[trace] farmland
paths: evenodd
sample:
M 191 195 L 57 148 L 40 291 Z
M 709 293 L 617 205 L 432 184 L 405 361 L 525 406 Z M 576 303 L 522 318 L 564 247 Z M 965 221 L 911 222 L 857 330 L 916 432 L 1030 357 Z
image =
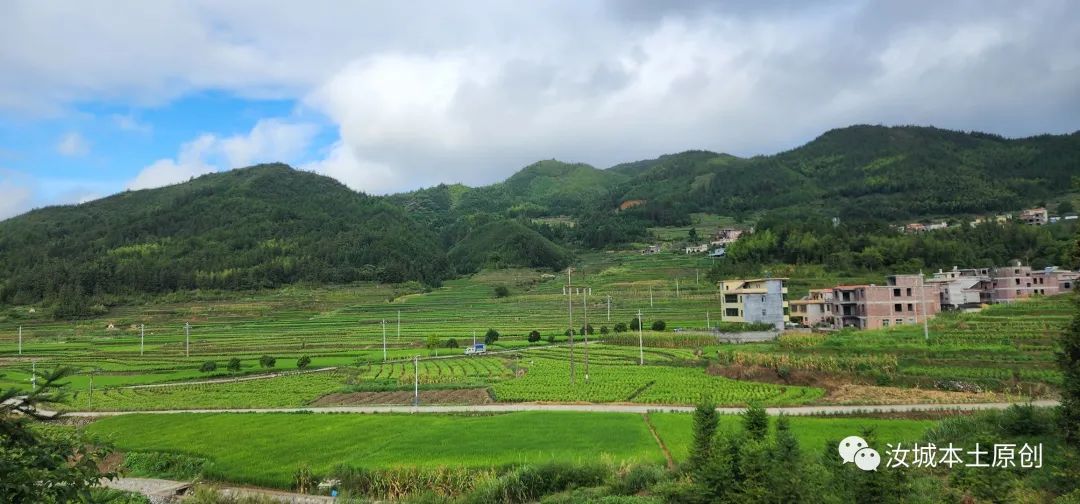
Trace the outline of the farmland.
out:
M 843 331 L 826 335 L 788 334 L 775 343 L 720 345 L 706 336 L 672 332 L 672 328 L 698 329 L 717 325 L 715 291 L 704 275 L 710 259 L 674 253 L 643 255 L 632 252 L 582 255 L 572 282 L 592 288 L 589 300 L 574 296 L 574 324 L 580 328 L 587 310 L 593 344 L 576 346 L 575 384 L 570 384 L 566 330 L 568 298 L 562 294 L 566 278 L 523 269 L 489 271 L 429 290 L 415 284 L 296 287 L 243 294 L 188 292 L 117 306 L 101 317 L 73 322 L 54 321 L 25 307 L 10 308 L 0 318 L 0 385 L 28 388 L 31 367 L 71 366 L 78 372 L 69 379 L 72 394 L 62 409 L 129 410 L 211 408 L 300 407 L 329 394 L 413 391 L 413 357 L 420 357 L 418 381 L 423 403 L 425 391 L 447 389 L 486 390 L 492 401 L 623 402 L 646 404 L 692 404 L 706 397 L 725 405 L 793 405 L 833 401 L 828 388 L 799 374 L 828 378 L 832 382 L 948 390 L 958 382 L 1018 396 L 1050 396 L 1060 377 L 1053 363 L 1054 338 L 1071 316 L 1068 297 L 1046 298 L 1008 306 L 995 306 L 975 314 L 943 314 L 930 323 L 928 340 L 917 325 L 874 331 Z M 515 352 L 459 359 L 462 346 L 483 338 L 490 327 L 501 334 L 490 350 Z M 640 337 L 647 346 L 639 357 L 636 333 L 612 334 L 615 323 L 629 323 L 640 308 L 647 326 Z M 791 273 L 808 275 L 792 282 L 814 288 L 838 280 L 795 268 Z M 286 375 L 263 380 L 211 382 L 264 375 L 272 371 Z M 305 374 L 294 374 L 301 355 L 312 360 Z M 274 367 L 262 367 L 258 360 L 266 354 L 277 358 Z M 665 320 L 664 332 L 647 330 L 651 320 Z M 725 373 L 724 368 L 752 369 L 746 377 Z M 527 342 L 527 333 L 538 330 L 541 341 Z M 18 327 L 23 331 L 22 356 L 18 355 Z M 495 295 L 495 286 L 508 287 L 507 297 Z M 190 324 L 190 348 L 185 341 L 184 323 Z M 230 359 L 238 359 L 239 369 L 225 368 Z M 175 386 L 132 388 L 171 383 Z M 199 371 L 209 361 L 213 370 Z M 139 338 L 145 324 L 145 345 Z M 597 344 L 606 338 L 617 344 Z M 364 404 L 375 396 L 356 399 Z
M 129 451 L 167 451 L 209 459 L 208 478 L 286 488 L 293 471 L 301 464 L 308 464 L 316 474 L 324 474 L 339 463 L 370 468 L 411 467 L 433 468 L 440 467 L 488 468 L 519 463 L 553 460 L 577 462 L 664 463 L 665 456 L 640 415 L 612 413 L 523 412 L 480 416 L 416 415 L 227 414 L 130 415 L 99 420 L 87 428 L 92 435 L 115 440 L 119 448 Z M 882 441 L 917 440 L 932 422 L 912 420 L 792 418 L 792 428 L 805 449 L 814 454 L 823 449 L 827 440 L 839 439 L 872 427 Z M 691 417 L 686 414 L 653 414 L 649 417 L 676 460 L 683 460 L 689 448 Z M 739 418 L 727 415 L 721 419 L 721 429 L 735 429 Z

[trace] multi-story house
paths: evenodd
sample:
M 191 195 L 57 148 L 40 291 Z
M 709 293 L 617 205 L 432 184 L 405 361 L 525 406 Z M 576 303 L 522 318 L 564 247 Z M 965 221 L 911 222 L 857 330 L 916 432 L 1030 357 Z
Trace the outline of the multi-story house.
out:
M 789 320 L 789 310 L 787 282 L 787 278 L 761 278 L 755 279 L 724 280 L 720 282 L 720 294 L 722 321 L 729 322 L 764 323 L 771 324 L 781 331 Z
M 811 289 L 807 295 L 801 299 L 790 301 L 790 321 L 805 327 L 813 327 L 824 324 L 830 325 L 834 324 L 832 312 L 833 288 Z
M 991 269 L 990 282 L 988 290 L 991 294 L 991 300 L 995 303 L 1005 303 L 1030 297 L 1034 295 L 1053 295 L 1072 290 L 1080 277 L 1080 273 L 1059 269 L 1055 267 L 1048 267 L 1042 270 L 1034 270 L 1029 266 L 1023 266 L 1019 261 L 1015 261 L 1011 266 Z
M 850 327 L 861 329 L 873 329 L 898 325 L 919 323 L 940 312 L 940 298 L 937 286 L 923 282 L 921 275 L 894 275 L 887 278 L 887 285 L 859 285 L 837 286 L 833 290 L 832 310 L 835 328 Z
M 991 282 L 990 277 L 990 268 L 974 268 L 960 269 L 956 267 L 948 271 L 940 270 L 927 280 L 927 284 L 938 286 L 941 309 L 969 309 L 993 302 L 992 293 L 988 288 Z
M 1020 220 L 1026 224 L 1035 225 L 1044 225 L 1048 223 L 1048 213 L 1046 209 L 1047 208 L 1039 207 L 1021 211 L 1020 216 Z

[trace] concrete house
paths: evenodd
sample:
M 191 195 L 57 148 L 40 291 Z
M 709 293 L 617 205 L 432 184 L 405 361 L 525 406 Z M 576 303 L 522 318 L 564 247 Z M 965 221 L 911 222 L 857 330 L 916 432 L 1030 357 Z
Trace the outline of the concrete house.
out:
M 1048 213 L 1046 208 L 1039 207 L 1021 211 L 1020 215 L 1020 219 L 1023 223 L 1031 225 L 1044 225 L 1048 223 Z
M 787 297 L 787 278 L 762 278 L 742 280 L 726 280 L 720 282 L 720 291 L 722 321 L 729 322 L 764 323 L 772 324 L 778 330 L 782 330 L 789 319 L 789 305 Z
M 700 245 L 692 245 L 685 247 L 685 254 L 708 253 L 710 246 L 709 244 L 702 244 Z
M 861 329 L 873 329 L 906 324 L 920 323 L 928 317 L 932 317 L 940 311 L 940 298 L 937 286 L 924 283 L 920 275 L 894 275 L 887 278 L 887 285 L 858 285 L 838 286 L 833 289 L 832 311 L 835 319 L 834 324 L 836 328 L 851 327 Z
M 1017 260 L 1011 266 L 991 269 L 989 291 L 993 303 L 1007 303 L 1037 295 L 1054 295 L 1072 290 L 1080 277 L 1080 273 L 1060 269 L 1056 267 L 1048 267 L 1042 270 L 1034 270 L 1029 266 L 1024 266 Z
M 927 284 L 938 286 L 941 309 L 965 309 L 976 308 L 983 304 L 993 303 L 992 296 L 988 289 L 990 282 L 990 268 L 975 268 L 961 269 L 954 267 L 948 271 L 940 270 L 927 280 Z
M 833 289 L 826 289 L 810 289 L 808 295 L 798 300 L 790 300 L 790 320 L 804 327 L 814 327 L 823 324 L 834 324 L 832 313 Z

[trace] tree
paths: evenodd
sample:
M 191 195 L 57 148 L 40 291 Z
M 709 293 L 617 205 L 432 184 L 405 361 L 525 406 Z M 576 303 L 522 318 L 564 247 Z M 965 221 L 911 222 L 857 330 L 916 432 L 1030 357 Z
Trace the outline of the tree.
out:
M 1069 200 L 1063 200 L 1057 207 L 1057 211 L 1058 215 L 1062 215 L 1074 213 L 1075 209 L 1073 203 Z
M 640 320 L 636 317 L 630 321 L 629 328 L 634 331 L 638 331 L 641 327 Z
M 806 486 L 806 473 L 797 439 L 791 431 L 789 419 L 786 415 L 779 415 L 776 424 L 776 436 L 772 456 L 773 460 L 769 478 L 769 485 L 778 502 L 806 502 L 809 497 Z
M 749 437 L 756 440 L 764 440 L 768 432 L 768 416 L 764 408 L 757 406 L 751 406 L 745 410 L 742 416 L 743 427 Z
M 305 369 L 309 366 L 311 362 L 311 358 L 305 355 L 299 358 L 297 362 L 297 369 Z
M 90 490 L 98 485 L 101 478 L 115 478 L 113 473 L 102 474 L 98 468 L 108 451 L 74 433 L 60 432 L 47 434 L 31 425 L 47 417 L 37 408 L 42 404 L 63 402 L 65 396 L 62 381 L 74 372 L 69 368 L 60 368 L 52 372 L 40 371 L 36 373 L 38 386 L 34 391 L 11 389 L 0 391 L 0 468 L 3 482 L 0 486 L 0 502 L 20 503 L 27 502 L 51 504 L 74 502 L 92 502 Z
M 446 342 L 445 346 L 447 348 L 454 349 L 459 347 L 458 343 L 455 338 L 449 338 Z
M 541 336 L 540 332 L 536 330 L 532 330 L 528 335 L 528 340 L 530 343 L 534 343 L 539 341 L 541 340 Z
M 206 361 L 201 365 L 199 370 L 204 373 L 213 372 L 217 370 L 217 365 L 215 361 Z
M 619 322 L 614 325 L 613 329 L 615 333 L 620 333 L 627 332 L 628 328 L 627 324 L 622 322 Z
M 230 359 L 227 365 L 227 370 L 231 372 L 236 372 L 240 371 L 241 367 L 241 362 L 239 358 L 234 358 Z
M 439 346 L 439 342 L 437 336 L 432 334 L 428 336 L 426 343 L 426 349 L 433 350 Z
M 601 335 L 605 335 L 609 333 L 610 332 L 608 327 L 606 325 L 602 325 L 599 331 Z
M 666 323 L 662 320 L 655 320 L 651 325 L 651 329 L 654 331 L 664 331 L 666 327 Z
M 703 470 L 711 460 L 713 454 L 714 440 L 719 420 L 715 404 L 710 401 L 706 401 L 698 404 L 693 417 L 693 439 L 689 456 L 687 460 L 688 468 L 691 472 L 698 472 Z
M 485 334 L 485 339 L 484 337 L 485 344 L 490 345 L 498 341 L 500 335 L 499 332 L 492 328 L 489 328 Z
M 697 228 L 691 227 L 688 233 L 688 237 L 689 241 L 693 243 L 698 241 L 698 233 L 696 229 Z
M 1080 298 L 1074 297 L 1073 303 L 1076 311 L 1070 324 L 1060 339 L 1058 354 L 1058 363 L 1063 375 L 1059 410 L 1059 414 L 1063 436 L 1067 444 L 1076 452 L 1080 451 Z
M 587 324 L 581 328 L 580 333 L 581 334 L 593 334 L 595 333 L 594 328 L 591 324 Z
M 259 363 L 260 367 L 265 368 L 271 368 L 275 367 L 276 363 L 276 358 L 272 356 L 268 355 L 264 355 L 259 358 Z
M 503 285 L 499 285 L 494 288 L 495 297 L 500 298 L 508 297 L 510 293 L 508 288 Z

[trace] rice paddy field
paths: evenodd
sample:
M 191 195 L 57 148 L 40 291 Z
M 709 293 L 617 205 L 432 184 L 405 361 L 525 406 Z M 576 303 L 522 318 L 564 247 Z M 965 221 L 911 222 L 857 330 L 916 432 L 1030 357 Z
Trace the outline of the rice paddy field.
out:
M 829 402 L 829 391 L 811 381 L 789 383 L 785 377 L 794 372 L 877 385 L 926 389 L 971 386 L 1023 396 L 1051 396 L 1060 378 L 1053 361 L 1054 341 L 1073 313 L 1069 295 L 991 307 L 974 314 L 944 314 L 931 321 L 928 339 L 919 326 L 822 334 L 788 333 L 775 342 L 731 345 L 676 330 L 715 327 L 718 304 L 713 284 L 705 278 L 711 259 L 671 252 L 649 255 L 629 251 L 583 254 L 572 279 L 573 285 L 588 287 L 591 297 L 564 295 L 565 276 L 521 269 L 486 272 L 429 290 L 417 285 L 360 284 L 334 287 L 297 287 L 250 293 L 187 292 L 113 307 L 102 317 L 76 321 L 55 321 L 33 307 L 12 307 L 0 313 L 0 386 L 28 389 L 31 368 L 73 367 L 68 400 L 57 407 L 67 410 L 143 410 L 193 408 L 300 407 L 327 395 L 411 391 L 416 381 L 422 394 L 449 389 L 477 390 L 495 402 L 612 402 L 660 405 L 693 404 L 707 397 L 723 405 L 795 405 Z M 573 303 L 574 327 L 581 327 L 586 316 L 594 331 L 586 348 L 579 334 L 574 356 L 576 381 L 570 382 L 570 353 L 567 347 L 568 303 Z M 816 287 L 860 279 L 827 277 L 816 271 L 778 268 L 797 285 Z M 620 323 L 629 324 L 639 310 L 643 311 L 645 351 L 639 356 L 636 334 L 600 334 Z M 490 327 L 501 334 L 486 357 L 464 357 L 461 347 L 482 339 Z M 730 379 L 714 371 L 718 365 L 772 370 L 773 375 L 758 379 Z M 273 368 L 261 367 L 258 359 L 266 354 L 277 358 Z M 647 330 L 654 320 L 666 321 L 665 331 Z M 311 365 L 301 372 L 296 361 L 309 356 Z M 533 329 L 542 335 L 537 343 L 525 339 Z M 496 296 L 496 286 L 508 287 L 509 296 Z M 238 359 L 239 369 L 227 370 L 229 360 Z M 214 370 L 199 370 L 210 361 Z
M 317 474 L 324 474 L 340 463 L 371 469 L 400 467 L 411 468 L 461 467 L 482 468 L 549 461 L 663 464 L 666 459 L 661 442 L 678 462 L 685 459 L 691 439 L 691 415 L 675 413 L 655 413 L 648 415 L 660 441 L 653 437 L 643 415 L 614 413 L 540 412 L 519 412 L 480 416 L 441 415 L 239 414 L 126 415 L 99 420 L 86 428 L 90 434 L 111 441 L 125 451 L 157 451 L 184 454 L 208 460 L 207 478 L 288 489 L 294 470 L 305 463 Z M 792 429 L 804 449 L 814 453 L 824 450 L 826 443 L 873 428 L 880 442 L 918 441 L 931 421 L 909 420 L 806 418 L 791 418 Z M 721 430 L 738 430 L 739 416 L 721 416 Z

